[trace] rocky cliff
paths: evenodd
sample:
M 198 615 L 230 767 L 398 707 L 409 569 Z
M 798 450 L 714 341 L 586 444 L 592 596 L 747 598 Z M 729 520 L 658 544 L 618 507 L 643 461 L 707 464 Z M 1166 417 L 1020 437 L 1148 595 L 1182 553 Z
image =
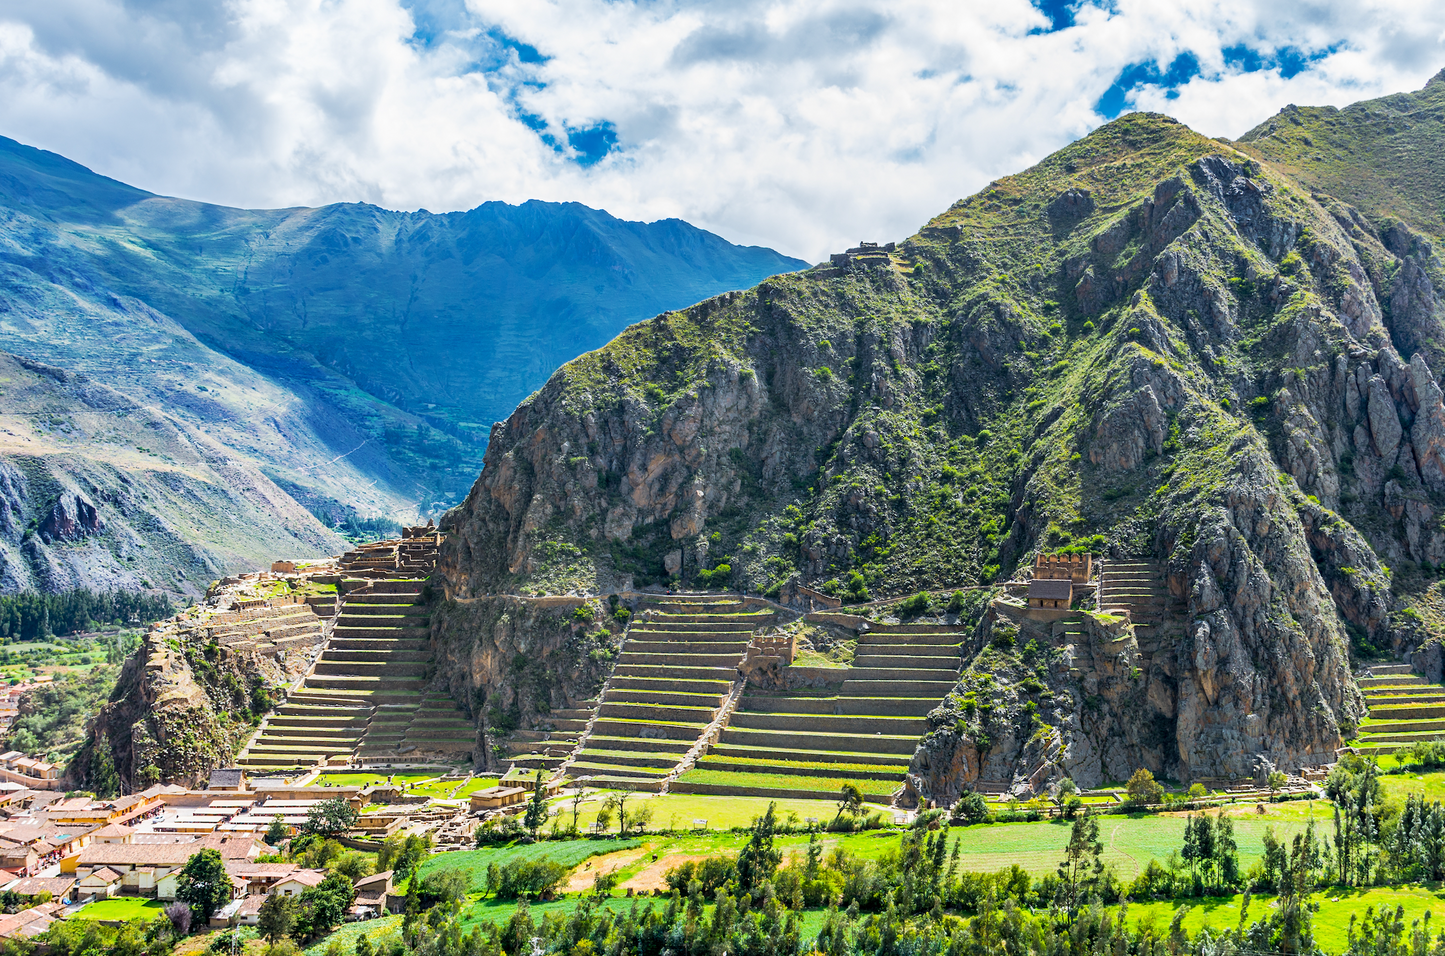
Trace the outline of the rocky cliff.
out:
M 1401 611 L 1445 563 L 1445 407 L 1439 382 L 1440 264 L 1428 223 L 1310 189 L 1256 144 L 1212 141 L 1161 115 L 1132 114 L 946 210 L 888 255 L 873 250 L 645 321 L 563 368 L 492 433 L 484 470 L 464 504 L 449 515 L 442 570 L 452 598 L 521 591 L 595 593 L 672 578 L 773 590 L 791 578 L 851 598 L 1001 580 L 1038 550 L 1071 547 L 1160 562 L 1179 609 L 1172 636 L 1141 675 L 1099 667 L 1100 689 L 1086 690 L 1065 670 L 1038 682 L 1053 696 L 1033 702 L 1022 744 L 998 750 L 1017 765 L 1049 738 L 1048 771 L 1094 782 L 1142 765 L 1181 779 L 1253 774 L 1262 761 L 1294 767 L 1333 752 L 1363 713 L 1350 656 L 1383 648 L 1409 656 L 1428 635 L 1399 625 Z M 987 765 L 986 728 L 940 713 L 938 734 L 954 734 L 957 754 L 936 751 L 939 766 Z M 1445 112 L 1445 83 L 1438 81 L 1390 108 L 1420 115 Z
M 68 778 L 77 785 L 95 785 L 112 767 L 126 793 L 162 782 L 196 787 L 217 767 L 230 766 L 239 748 L 290 684 L 305 673 L 323 638 L 323 620 L 292 596 L 273 597 L 286 587 L 255 574 L 222 580 L 203 601 L 150 628 L 140 648 L 127 659 L 109 699 L 87 727 L 86 741 L 67 769 Z M 272 641 L 268 618 L 288 625 Z

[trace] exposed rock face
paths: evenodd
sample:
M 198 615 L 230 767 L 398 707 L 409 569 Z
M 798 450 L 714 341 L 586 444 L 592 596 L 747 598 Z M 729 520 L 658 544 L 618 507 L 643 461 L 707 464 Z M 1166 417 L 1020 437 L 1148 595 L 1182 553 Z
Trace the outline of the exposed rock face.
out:
M 970 781 L 1004 779 L 1028 787 L 1065 772 L 1088 784 L 1144 766 L 1180 779 L 1251 776 L 1265 762 L 1291 768 L 1329 757 L 1363 714 L 1349 670 L 1352 639 L 1411 653 L 1421 638 L 1395 624 L 1391 568 L 1445 564 L 1444 405 L 1431 351 L 1400 352 L 1399 342 L 1427 342 L 1441 307 L 1429 239 L 1306 191 L 1270 165 L 1155 116 L 1134 115 L 955 206 L 902 245 L 890 271 L 822 267 L 639 324 L 606 348 L 569 364 L 493 432 L 483 475 L 445 525 L 453 532 L 440 566 L 450 595 L 577 589 L 581 594 L 676 576 L 686 582 L 725 562 L 734 582 L 765 591 L 792 577 L 837 593 L 898 593 L 995 580 L 1039 550 L 1079 541 L 1112 557 L 1162 561 L 1180 611 L 1145 654 L 1130 634 L 1093 633 L 1082 643 L 1044 632 L 1001 650 L 982 632 L 973 666 L 998 675 L 994 726 L 959 720 L 965 690 L 939 713 L 914 768 L 922 797 L 948 800 Z M 1023 700 L 1030 675 L 1052 696 Z
M 60 496 L 40 523 L 38 530 L 47 543 L 57 540 L 76 541 L 104 530 L 104 523 L 94 505 L 79 493 L 71 492 Z
M 231 578 L 231 586 L 221 586 L 205 601 L 153 626 L 139 649 L 126 660 L 110 698 L 88 727 L 86 743 L 67 769 L 75 784 L 82 786 L 91 767 L 94 747 L 109 747 L 113 764 L 128 792 L 162 782 L 196 787 L 217 767 L 230 765 L 242 743 L 250 736 L 276 696 L 305 672 L 322 635 L 319 619 L 310 644 L 296 643 L 285 651 L 267 651 L 256 643 L 217 642 L 210 622 L 218 610 L 230 608 L 240 583 Z
M 466 603 L 444 602 L 432 615 L 433 644 L 438 669 L 451 695 L 476 717 L 489 745 L 477 757 L 478 766 L 494 767 L 497 762 L 490 745 L 512 728 L 537 726 L 550 711 L 574 707 L 594 697 L 611 670 L 620 642 L 620 627 L 580 621 L 576 614 L 583 600 L 553 604 L 503 597 Z M 599 601 L 594 616 L 600 617 L 603 604 Z

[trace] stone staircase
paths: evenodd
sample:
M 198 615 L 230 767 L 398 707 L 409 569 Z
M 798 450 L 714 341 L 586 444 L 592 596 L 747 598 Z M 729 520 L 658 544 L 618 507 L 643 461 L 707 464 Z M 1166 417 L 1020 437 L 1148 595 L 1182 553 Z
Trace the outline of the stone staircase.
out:
M 1357 682 L 1364 695 L 1369 717 L 1360 723 L 1358 736 L 1350 746 L 1359 753 L 1379 756 L 1393 753 L 1418 741 L 1445 739 L 1445 686 L 1431 683 L 1416 675 L 1407 663 L 1370 666 L 1357 675 Z
M 617 665 L 597 708 L 590 732 L 582 739 L 567 769 L 568 776 L 595 786 L 658 791 L 707 730 L 731 692 L 754 629 L 776 622 L 774 611 L 750 611 L 739 598 L 711 595 L 683 595 L 656 599 L 640 610 L 628 629 Z M 585 724 L 584 712 L 567 712 L 567 727 L 554 727 L 553 735 L 577 730 L 575 721 Z
M 446 695 L 427 691 L 433 664 L 421 595 L 422 582 L 414 578 L 380 579 L 348 591 L 328 640 L 302 685 L 266 719 L 236 764 L 254 772 L 270 772 L 333 763 L 422 754 L 459 758 L 472 752 L 475 742 L 475 727 Z
M 836 798 L 843 783 L 854 783 L 870 799 L 887 801 L 903 784 L 905 773 L 921 736 L 927 732 L 926 716 L 955 687 L 961 663 L 961 647 L 968 635 L 947 625 L 877 625 L 859 636 L 852 668 L 840 668 L 840 681 L 833 687 L 785 692 L 748 689 L 717 743 L 671 786 L 671 792 Z

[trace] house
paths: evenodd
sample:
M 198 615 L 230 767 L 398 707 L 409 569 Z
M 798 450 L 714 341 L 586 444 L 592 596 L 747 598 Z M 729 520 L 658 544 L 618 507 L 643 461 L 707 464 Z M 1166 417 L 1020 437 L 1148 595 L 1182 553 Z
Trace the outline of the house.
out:
M 377 873 L 357 881 L 356 886 L 356 896 L 351 912 L 355 917 L 363 919 L 379 916 L 386 910 L 388 895 L 394 893 L 393 871 L 389 870 Z
M 166 876 L 181 869 L 192 855 L 206 848 L 216 848 L 224 859 L 251 862 L 260 854 L 262 847 L 251 835 L 208 834 L 200 839 L 183 842 L 153 843 L 95 843 L 85 848 L 73 859 L 76 875 L 82 879 L 95 870 L 110 868 L 123 874 L 123 886 L 126 891 L 140 895 L 153 896 L 158 894 L 159 884 Z M 70 863 L 62 861 L 62 870 Z
M 1055 608 L 1068 609 L 1072 602 L 1072 594 L 1073 582 L 1068 579 L 1045 579 L 1030 581 L 1028 589 L 1028 607 L 1033 608 Z
M 326 875 L 322 870 L 297 869 L 290 875 L 276 882 L 269 893 L 285 896 L 300 896 L 304 890 L 317 886 L 325 879 Z
M 209 924 L 213 927 L 255 926 L 259 924 L 259 912 L 266 899 L 266 895 L 247 895 L 238 898 L 212 916 Z
M 35 937 L 45 932 L 55 922 L 64 918 L 63 904 L 57 900 L 29 908 L 12 915 L 0 916 L 0 938 L 10 939 Z
M 500 785 L 473 792 L 470 796 L 470 808 L 472 812 L 490 810 L 525 803 L 529 795 L 528 789 L 520 787 L 505 787 Z
M 88 834 L 92 843 L 117 844 L 128 844 L 133 842 L 135 832 L 133 828 L 122 824 L 108 824 Z
M 33 898 L 48 893 L 50 899 L 68 903 L 74 899 L 73 894 L 77 881 L 74 877 L 52 877 L 48 878 L 30 877 L 13 882 L 3 888 L 7 891 L 12 892 L 24 897 Z
M 208 790 L 219 791 L 244 791 L 246 781 L 244 771 L 238 768 L 214 769 L 209 776 Z
M 228 874 L 245 882 L 247 895 L 267 895 L 277 883 L 295 873 L 300 868 L 293 863 L 256 863 L 241 861 L 227 862 L 226 869 Z
M 76 885 L 76 896 L 81 899 L 96 899 L 113 897 L 121 890 L 124 878 L 122 873 L 109 867 L 103 867 L 92 871 L 79 879 Z

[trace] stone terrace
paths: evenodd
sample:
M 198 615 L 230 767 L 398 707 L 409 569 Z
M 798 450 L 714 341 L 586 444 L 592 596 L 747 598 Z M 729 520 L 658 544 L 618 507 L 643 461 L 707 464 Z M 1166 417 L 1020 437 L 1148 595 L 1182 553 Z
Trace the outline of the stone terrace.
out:
M 475 745 L 475 727 L 447 695 L 427 690 L 434 665 L 428 637 L 426 611 L 421 602 L 422 581 L 410 576 L 342 582 L 346 593 L 334 627 L 320 655 L 303 682 L 265 721 L 236 764 L 252 772 L 308 767 L 322 762 L 349 763 L 406 755 L 411 759 L 424 754 L 458 758 L 470 755 Z
M 600 702 L 595 721 L 567 769 L 568 775 L 595 785 L 658 790 L 699 741 L 724 706 L 739 679 L 738 669 L 755 629 L 776 622 L 775 612 L 750 610 L 736 597 L 681 596 L 658 600 L 630 625 L 619 659 Z
M 1418 741 L 1445 738 L 1445 686 L 1434 684 L 1415 674 L 1406 663 L 1370 666 L 1357 679 L 1369 711 L 1369 717 L 1360 723 L 1358 736 L 1351 744 L 1358 753 L 1378 756 L 1393 753 Z
M 679 793 L 836 797 L 843 783 L 854 783 L 870 799 L 887 801 L 903 784 L 905 772 L 922 735 L 928 731 L 925 716 L 955 687 L 961 662 L 961 646 L 968 635 L 947 625 L 883 624 L 860 634 L 852 668 L 842 668 L 836 689 L 809 689 L 786 692 L 749 689 L 716 744 L 670 787 Z

